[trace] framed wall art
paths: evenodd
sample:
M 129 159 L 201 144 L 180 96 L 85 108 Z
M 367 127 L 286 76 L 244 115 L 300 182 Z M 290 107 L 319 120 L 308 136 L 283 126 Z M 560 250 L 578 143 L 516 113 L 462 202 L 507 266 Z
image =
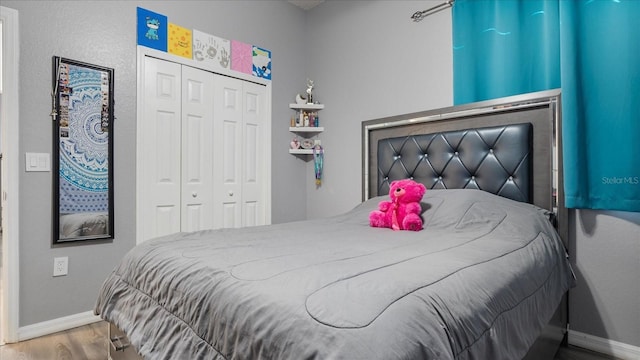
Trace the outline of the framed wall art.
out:
M 85 240 L 113 239 L 114 235 L 113 143 L 114 73 L 113 69 L 54 56 L 53 61 L 53 86 L 52 91 L 53 109 L 51 114 L 53 121 L 53 155 L 52 162 L 53 184 L 53 244 Z

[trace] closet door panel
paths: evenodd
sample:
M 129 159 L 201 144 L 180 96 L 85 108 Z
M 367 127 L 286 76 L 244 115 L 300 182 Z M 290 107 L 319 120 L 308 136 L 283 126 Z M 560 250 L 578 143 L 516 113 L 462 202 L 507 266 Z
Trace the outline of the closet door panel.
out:
M 240 222 L 239 218 L 240 214 L 239 207 L 234 203 L 222 203 L 222 209 L 223 215 L 221 220 L 222 220 L 220 227 L 225 228 L 232 228 L 237 227 Z
M 243 196 L 242 179 L 243 137 L 242 130 L 242 81 L 223 76 L 215 75 L 215 98 L 221 101 L 214 106 L 214 215 L 215 227 L 222 227 L 229 228 L 242 226 L 242 200 Z
M 213 81 L 213 74 L 183 65 L 182 72 L 182 87 L 183 91 L 181 139 L 182 143 L 182 191 L 181 195 L 182 209 L 181 231 L 196 231 L 213 227 L 213 138 L 213 112 L 214 104 Z
M 222 126 L 223 138 L 220 147 L 216 150 L 221 151 L 222 159 L 222 173 L 224 184 L 229 185 L 233 185 L 238 183 L 239 174 L 238 167 L 237 150 L 238 146 L 237 137 L 238 131 L 240 130 L 236 121 L 224 120 Z
M 139 204 L 142 208 L 143 218 L 138 220 L 142 222 L 142 232 L 143 240 L 180 231 L 180 195 L 181 179 L 180 160 L 181 94 L 181 66 L 170 62 L 145 57 L 144 70 L 144 98 L 142 122 L 142 129 L 140 146 L 149 151 L 144 151 L 141 157 L 142 161 L 141 182 L 146 185 L 140 188 L 143 200 Z
M 252 226 L 265 224 L 264 181 L 264 153 L 265 149 L 264 140 L 268 134 L 264 134 L 264 125 L 266 108 L 265 103 L 266 92 L 265 87 L 254 83 L 244 82 L 243 87 L 243 118 L 244 150 L 242 183 L 243 199 L 243 226 Z

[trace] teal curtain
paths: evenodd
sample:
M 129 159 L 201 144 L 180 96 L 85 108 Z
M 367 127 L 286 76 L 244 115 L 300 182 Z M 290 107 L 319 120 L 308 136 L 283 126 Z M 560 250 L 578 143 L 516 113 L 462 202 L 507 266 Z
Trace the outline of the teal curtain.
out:
M 561 69 L 565 170 L 564 175 L 567 207 L 635 211 L 640 211 L 640 32 L 637 25 L 640 18 L 640 0 L 596 1 L 586 1 L 561 1 L 561 42 L 562 46 Z
M 452 10 L 453 18 L 454 74 L 454 104 L 460 104 L 543 90 L 560 88 L 559 10 L 557 1 L 533 0 L 516 1 L 512 0 L 456 0 Z
M 640 16 L 640 0 L 457 0 L 453 6 L 454 102 L 459 104 L 561 87 L 562 101 L 565 199 L 566 207 L 632 211 L 640 211 L 640 32 L 635 24 Z

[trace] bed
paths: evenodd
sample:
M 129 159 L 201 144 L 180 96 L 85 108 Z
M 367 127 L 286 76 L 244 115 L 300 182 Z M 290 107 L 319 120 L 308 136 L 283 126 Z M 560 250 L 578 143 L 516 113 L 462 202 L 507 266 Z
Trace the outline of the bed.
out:
M 565 225 L 558 175 L 561 156 L 557 146 L 559 92 L 553 91 L 363 122 L 363 202 L 347 213 L 327 218 L 264 226 L 179 233 L 147 241 L 131 250 L 103 283 L 94 311 L 111 324 L 111 358 L 130 358 L 174 359 L 551 359 L 566 331 L 566 293 L 574 281 L 561 235 Z M 429 187 L 422 202 L 423 231 L 398 231 L 369 227 L 368 215 L 387 194 L 390 181 L 409 177 Z

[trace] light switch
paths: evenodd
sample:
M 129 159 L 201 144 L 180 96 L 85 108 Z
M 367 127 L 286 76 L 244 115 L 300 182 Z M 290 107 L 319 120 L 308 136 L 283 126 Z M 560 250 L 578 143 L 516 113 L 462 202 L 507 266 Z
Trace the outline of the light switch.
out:
M 25 170 L 29 172 L 35 172 L 33 171 L 42 172 L 46 172 L 51 171 L 50 166 L 50 153 L 25 153 Z

